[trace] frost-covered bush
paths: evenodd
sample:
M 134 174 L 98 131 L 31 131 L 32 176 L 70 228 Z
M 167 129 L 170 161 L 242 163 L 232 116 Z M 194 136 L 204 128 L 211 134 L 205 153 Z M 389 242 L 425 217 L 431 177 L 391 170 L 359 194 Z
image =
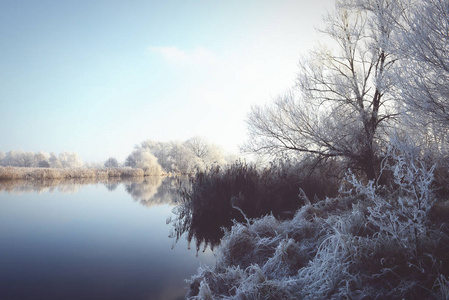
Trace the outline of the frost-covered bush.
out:
M 216 253 L 217 260 L 215 268 L 202 267 L 189 281 L 190 287 L 187 297 L 191 299 L 447 299 L 449 288 L 448 282 L 449 268 L 449 231 L 446 217 L 443 222 L 434 222 L 431 211 L 442 202 L 433 196 L 432 183 L 434 166 L 426 164 L 422 158 L 409 149 L 396 146 L 390 148 L 383 164 L 383 172 L 390 172 L 393 182 L 387 185 L 378 185 L 373 181 L 363 184 L 349 171 L 347 175 L 341 197 L 329 198 L 302 207 L 291 220 L 280 221 L 271 216 L 249 220 L 244 223 L 237 223 L 227 231 Z

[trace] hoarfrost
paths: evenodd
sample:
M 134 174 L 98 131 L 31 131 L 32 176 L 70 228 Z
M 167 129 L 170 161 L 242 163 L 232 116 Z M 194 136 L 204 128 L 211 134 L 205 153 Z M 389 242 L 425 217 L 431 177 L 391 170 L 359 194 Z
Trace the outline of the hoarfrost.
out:
M 422 160 L 406 151 L 397 147 L 391 148 L 383 166 L 393 177 L 389 186 L 379 186 L 373 181 L 364 184 L 360 182 L 349 172 L 346 178 L 347 188 L 341 191 L 343 196 L 332 199 L 328 198 L 298 210 L 292 220 L 280 221 L 269 215 L 259 219 L 252 219 L 245 223 L 235 223 L 231 230 L 227 231 L 217 252 L 217 262 L 214 268 L 203 267 L 188 281 L 190 288 L 187 299 L 309 299 L 416 298 L 443 298 L 448 295 L 448 269 L 449 255 L 447 251 L 449 244 L 448 229 L 433 222 L 429 213 L 436 202 L 431 188 L 434 166 L 426 166 Z

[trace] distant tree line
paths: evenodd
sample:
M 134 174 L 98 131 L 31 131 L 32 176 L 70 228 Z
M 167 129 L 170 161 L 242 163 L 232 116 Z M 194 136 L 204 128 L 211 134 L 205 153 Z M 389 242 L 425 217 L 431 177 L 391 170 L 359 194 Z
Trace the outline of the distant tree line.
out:
M 53 151 L 49 154 L 41 151 L 36 153 L 32 152 L 19 151 L 0 152 L 0 166 L 26 167 L 49 168 L 78 168 L 83 167 L 83 162 L 81 158 L 77 153 L 71 152 L 62 152 L 57 156 Z
M 133 151 L 128 155 L 125 161 L 121 163 L 114 157 L 110 157 L 103 163 L 84 163 L 80 156 L 76 153 L 72 152 L 63 152 L 57 155 L 55 153 L 18 151 L 0 152 L 0 166 L 47 168 L 114 168 L 129 167 L 142 169 L 148 175 L 159 175 L 163 173 L 179 173 L 186 174 L 191 173 L 197 170 L 204 170 L 208 167 L 214 165 L 222 165 L 239 159 L 236 155 L 226 155 L 220 147 L 209 143 L 204 138 L 198 137 L 194 137 L 182 142 L 178 141 L 160 142 L 150 140 L 146 140 L 135 146 Z

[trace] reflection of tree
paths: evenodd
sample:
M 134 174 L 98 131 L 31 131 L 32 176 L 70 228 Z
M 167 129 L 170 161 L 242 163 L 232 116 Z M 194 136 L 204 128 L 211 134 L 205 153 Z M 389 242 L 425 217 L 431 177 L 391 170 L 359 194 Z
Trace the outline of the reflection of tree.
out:
M 120 183 L 129 184 L 138 180 L 144 180 L 140 178 L 129 178 L 125 180 L 118 178 L 110 177 L 112 178 L 99 180 L 94 178 L 82 178 L 60 179 L 43 179 L 27 180 L 23 179 L 5 180 L 0 180 L 0 191 L 4 191 L 10 193 L 40 193 L 58 191 L 62 193 L 76 193 L 83 185 L 103 183 L 109 190 L 115 189 Z
M 134 200 L 139 201 L 144 205 L 148 202 L 150 202 L 153 197 L 157 192 L 158 189 L 162 182 L 162 176 L 151 176 L 145 178 L 143 182 L 139 183 L 132 183 L 125 186 L 126 191 L 132 196 Z
M 109 190 L 107 191 L 111 191 L 111 192 L 116 190 L 119 184 L 117 183 L 105 183 L 105 187 Z
M 30 193 L 34 192 L 38 193 L 51 192 L 57 190 L 62 193 L 74 193 L 78 191 L 82 185 L 95 183 L 96 181 L 90 178 L 80 178 L 76 179 L 54 179 L 32 180 L 0 180 L 0 191 L 5 191 L 9 193 Z
M 103 183 L 109 191 L 115 191 L 120 184 L 124 184 L 126 191 L 137 201 L 143 205 L 148 207 L 165 204 L 170 205 L 175 205 L 176 201 L 172 196 L 171 191 L 176 190 L 177 182 L 180 180 L 173 177 L 151 176 L 146 177 L 139 177 L 122 179 L 118 177 L 107 178 L 100 180 L 93 178 L 52 179 L 30 180 L 19 179 L 13 180 L 0 180 L 0 191 L 5 191 L 9 193 L 40 193 L 58 191 L 62 193 L 74 193 L 78 192 L 82 185 Z
M 164 204 L 171 205 L 176 205 L 176 200 L 173 196 L 172 191 L 176 189 L 177 183 L 180 180 L 175 177 L 149 176 L 150 177 L 145 177 L 144 181 L 139 183 L 135 182 L 125 186 L 127 192 L 137 201 L 143 205 L 149 207 L 156 205 L 160 205 Z

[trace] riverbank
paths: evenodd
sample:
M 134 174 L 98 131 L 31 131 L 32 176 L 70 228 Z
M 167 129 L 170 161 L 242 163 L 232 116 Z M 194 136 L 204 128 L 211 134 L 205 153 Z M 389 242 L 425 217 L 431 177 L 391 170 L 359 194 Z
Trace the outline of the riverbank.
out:
M 298 209 L 293 218 L 283 221 L 275 218 L 272 214 L 258 218 L 247 218 L 242 222 L 234 221 L 233 227 L 225 232 L 220 244 L 214 253 L 216 257 L 216 267 L 201 267 L 189 281 L 188 299 L 373 299 L 449 299 L 449 202 L 446 195 L 437 193 L 438 186 L 433 184 L 435 165 L 427 167 L 420 158 L 397 151 L 382 171 L 390 175 L 389 185 L 379 185 L 372 181 L 360 182 L 351 171 L 347 172 L 338 196 L 321 200 L 311 200 L 301 192 L 305 205 Z
M 36 168 L 14 167 L 0 167 L 0 180 L 14 180 L 18 179 L 29 180 L 58 179 L 88 178 L 92 179 L 103 180 L 101 179 L 116 178 L 143 177 L 150 174 L 145 174 L 144 170 L 139 168 L 104 168 L 100 169 L 80 168 Z

